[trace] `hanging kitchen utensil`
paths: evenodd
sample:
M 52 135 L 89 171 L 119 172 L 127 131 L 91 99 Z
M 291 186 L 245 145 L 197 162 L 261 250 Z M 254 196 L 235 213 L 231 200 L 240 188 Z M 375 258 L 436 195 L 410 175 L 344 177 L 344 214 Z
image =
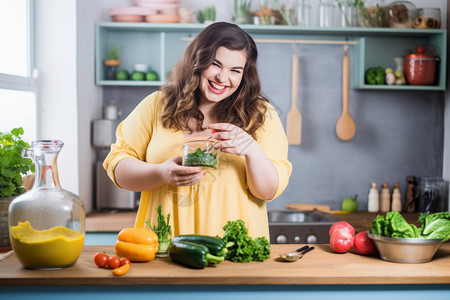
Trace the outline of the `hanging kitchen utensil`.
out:
M 295 53 L 292 57 L 292 88 L 291 109 L 287 115 L 287 134 L 288 144 L 293 145 L 301 145 L 301 135 L 302 117 L 300 112 L 297 107 L 298 93 L 298 57 Z
M 345 53 L 343 59 L 343 110 L 341 115 L 336 125 L 336 133 L 339 138 L 344 141 L 349 141 L 354 137 L 356 129 L 355 123 L 352 117 L 349 112 L 349 70 L 350 66 L 349 57 L 347 52 L 349 47 L 346 44 L 345 49 Z

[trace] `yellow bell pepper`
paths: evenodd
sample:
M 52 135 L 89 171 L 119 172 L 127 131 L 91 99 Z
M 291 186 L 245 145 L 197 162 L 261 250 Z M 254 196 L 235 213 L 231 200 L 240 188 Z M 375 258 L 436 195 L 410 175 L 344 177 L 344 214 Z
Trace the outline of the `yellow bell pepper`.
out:
M 142 228 L 124 228 L 119 232 L 117 242 L 116 240 L 115 249 L 116 255 L 120 257 L 125 257 L 130 259 L 130 261 L 139 262 L 143 262 L 150 261 L 154 259 L 159 247 L 159 243 L 157 235 L 152 231 L 148 229 Z

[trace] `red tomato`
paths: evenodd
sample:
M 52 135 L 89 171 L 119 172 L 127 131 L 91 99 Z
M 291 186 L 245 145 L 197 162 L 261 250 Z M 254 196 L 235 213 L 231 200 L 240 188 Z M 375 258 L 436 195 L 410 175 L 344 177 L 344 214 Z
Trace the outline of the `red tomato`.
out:
M 347 230 L 353 237 L 355 235 L 355 231 L 354 227 L 349 224 L 349 223 L 344 221 L 340 221 L 332 225 L 329 230 L 329 236 L 331 237 L 335 231 Z
M 108 259 L 108 260 L 107 264 L 110 269 L 115 269 L 119 267 L 120 267 L 120 259 L 118 257 L 114 256 L 110 256 Z
M 330 238 L 330 245 L 332 249 L 336 252 L 341 253 L 345 253 L 350 250 L 353 246 L 353 235 L 351 235 L 351 233 L 346 230 L 338 230 L 334 231 Z
M 359 232 L 354 238 L 354 244 L 353 246 L 355 250 L 358 254 L 365 255 L 373 255 L 378 253 L 377 249 L 373 241 L 368 237 L 368 233 L 366 232 Z
M 130 260 L 128 258 L 122 257 L 120 260 L 120 266 L 122 266 L 126 264 L 131 264 Z
M 94 260 L 95 264 L 99 267 L 105 267 L 108 261 L 108 255 L 105 255 L 107 254 L 101 252 L 97 252 L 94 258 Z

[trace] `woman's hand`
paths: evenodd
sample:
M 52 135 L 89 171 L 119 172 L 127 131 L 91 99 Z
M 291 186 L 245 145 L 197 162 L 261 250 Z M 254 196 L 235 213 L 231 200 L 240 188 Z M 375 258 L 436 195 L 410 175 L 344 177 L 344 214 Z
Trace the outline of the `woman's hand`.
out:
M 204 177 L 205 173 L 204 169 L 200 167 L 196 167 L 182 166 L 182 157 L 178 156 L 179 157 L 172 158 L 166 161 L 160 165 L 161 170 L 162 174 L 163 180 L 168 183 L 177 186 L 187 186 L 192 185 L 197 183 Z
M 152 189 L 167 183 L 177 186 L 186 186 L 198 183 L 205 174 L 205 171 L 200 167 L 194 167 L 182 166 L 182 157 L 178 156 L 170 159 L 160 164 L 150 164 L 133 157 L 125 158 L 118 163 L 114 171 L 117 184 L 122 188 L 133 191 L 144 191 Z
M 215 131 L 212 135 L 212 138 L 218 140 L 214 147 L 221 150 L 223 152 L 230 153 L 238 155 L 247 156 L 257 144 L 253 137 L 246 132 L 240 128 L 232 124 L 226 123 L 213 123 L 215 124 L 210 124 L 206 127 Z
M 257 142 L 246 132 L 240 128 L 234 125 L 226 123 L 209 124 L 207 127 L 215 131 L 211 136 L 219 141 L 213 146 L 223 152 L 245 156 L 245 169 L 247 178 L 247 182 L 250 192 L 255 196 L 261 199 L 271 199 L 275 193 L 278 186 L 278 174 L 274 165 L 264 152 Z

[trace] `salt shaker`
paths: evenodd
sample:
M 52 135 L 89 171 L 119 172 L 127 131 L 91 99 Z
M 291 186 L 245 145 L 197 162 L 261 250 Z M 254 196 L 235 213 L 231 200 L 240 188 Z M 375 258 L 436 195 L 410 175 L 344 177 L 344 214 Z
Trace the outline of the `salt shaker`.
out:
M 384 182 L 382 188 L 380 198 L 380 209 L 382 212 L 386 212 L 390 211 L 390 196 L 388 184 L 387 182 Z
M 372 182 L 368 197 L 368 212 L 378 212 L 379 210 L 379 194 L 377 188 L 377 184 L 376 182 Z
M 391 210 L 400 212 L 402 209 L 401 199 L 401 195 L 400 191 L 399 182 L 396 182 L 393 190 L 392 197 L 392 201 Z

